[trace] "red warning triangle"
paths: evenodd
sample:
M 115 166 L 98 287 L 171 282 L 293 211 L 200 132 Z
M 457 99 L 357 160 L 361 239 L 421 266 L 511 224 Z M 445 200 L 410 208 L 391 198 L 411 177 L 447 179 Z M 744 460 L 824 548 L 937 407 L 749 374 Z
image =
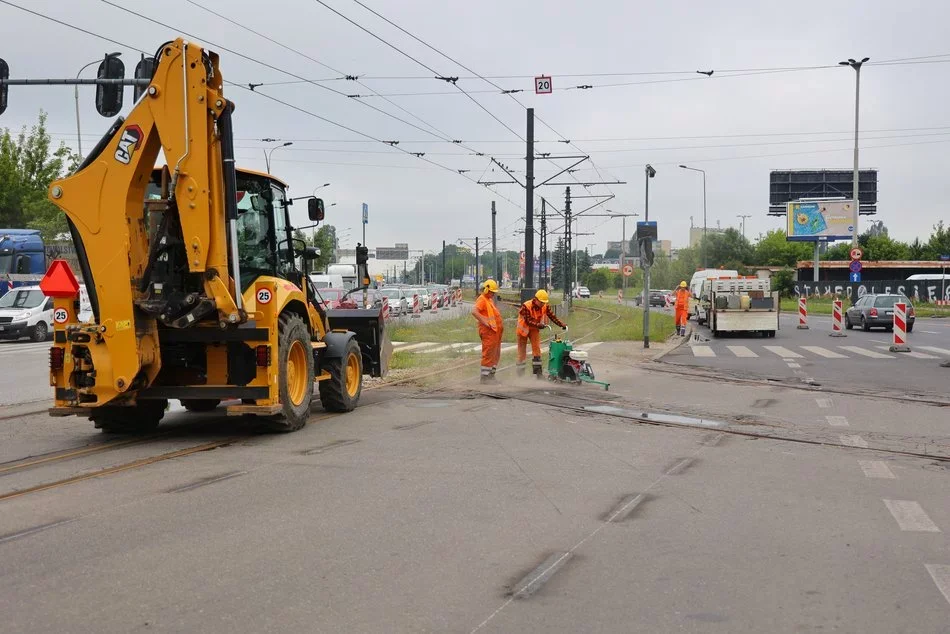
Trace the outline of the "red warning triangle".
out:
M 49 297 L 56 297 L 67 298 L 76 296 L 79 291 L 79 284 L 67 261 L 58 259 L 53 261 L 44 277 L 39 284 L 40 288 L 44 294 Z

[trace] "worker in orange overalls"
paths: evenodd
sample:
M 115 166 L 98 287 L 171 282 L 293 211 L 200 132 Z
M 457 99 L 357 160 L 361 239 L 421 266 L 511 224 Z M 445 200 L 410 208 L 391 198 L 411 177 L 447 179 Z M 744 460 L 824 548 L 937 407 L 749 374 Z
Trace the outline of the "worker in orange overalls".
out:
M 478 322 L 478 330 L 482 343 L 481 369 L 480 377 L 481 383 L 494 382 L 500 356 L 503 328 L 502 317 L 493 300 L 499 288 L 497 282 L 489 278 L 484 283 L 482 292 L 477 298 L 471 313 Z
M 688 313 L 690 294 L 686 281 L 681 281 L 678 288 L 675 293 L 675 300 L 674 304 L 675 312 L 675 322 L 678 336 L 686 336 L 686 326 L 688 318 Z
M 536 292 L 535 297 L 527 301 L 520 307 L 519 312 L 517 331 L 517 351 L 516 370 L 519 377 L 525 374 L 527 343 L 530 338 L 532 348 L 532 361 L 533 373 L 540 378 L 542 373 L 540 338 L 540 329 L 546 327 L 548 318 L 557 325 L 566 330 L 567 326 L 556 317 L 550 309 L 548 293 L 542 289 Z

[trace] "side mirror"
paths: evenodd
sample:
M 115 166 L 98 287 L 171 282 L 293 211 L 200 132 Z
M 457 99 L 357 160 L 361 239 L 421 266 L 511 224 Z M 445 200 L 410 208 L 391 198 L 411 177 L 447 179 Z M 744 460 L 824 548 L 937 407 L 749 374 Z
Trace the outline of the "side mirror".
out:
M 308 198 L 308 216 L 310 221 L 317 222 L 324 220 L 325 216 L 325 209 L 323 200 L 319 198 Z
M 120 83 L 107 85 L 97 84 L 96 89 L 96 107 L 99 114 L 105 117 L 112 117 L 118 114 L 121 110 L 123 102 L 123 87 Z M 106 55 L 99 67 L 97 77 L 101 79 L 119 80 L 124 79 L 125 68 L 123 63 L 116 55 Z
M 316 247 L 307 247 L 302 250 L 301 254 L 304 259 L 308 261 L 312 261 L 318 259 L 320 256 L 320 249 Z

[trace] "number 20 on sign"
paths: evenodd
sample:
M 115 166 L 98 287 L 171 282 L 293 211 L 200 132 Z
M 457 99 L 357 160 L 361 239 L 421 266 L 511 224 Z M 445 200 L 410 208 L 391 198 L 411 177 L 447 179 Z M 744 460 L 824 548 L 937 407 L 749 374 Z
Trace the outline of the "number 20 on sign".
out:
M 536 94 L 551 94 L 553 90 L 552 81 L 551 76 L 535 76 L 535 88 Z

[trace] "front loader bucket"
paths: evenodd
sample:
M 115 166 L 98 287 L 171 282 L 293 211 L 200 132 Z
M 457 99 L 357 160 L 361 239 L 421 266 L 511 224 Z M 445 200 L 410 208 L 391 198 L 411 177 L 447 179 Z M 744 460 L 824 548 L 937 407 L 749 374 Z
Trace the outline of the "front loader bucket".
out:
M 392 346 L 385 328 L 385 322 L 382 316 L 381 309 L 333 309 L 327 311 L 329 326 L 331 330 L 346 330 L 354 333 L 359 344 L 362 353 L 364 373 L 374 377 L 383 377 L 387 374 L 392 351 Z

